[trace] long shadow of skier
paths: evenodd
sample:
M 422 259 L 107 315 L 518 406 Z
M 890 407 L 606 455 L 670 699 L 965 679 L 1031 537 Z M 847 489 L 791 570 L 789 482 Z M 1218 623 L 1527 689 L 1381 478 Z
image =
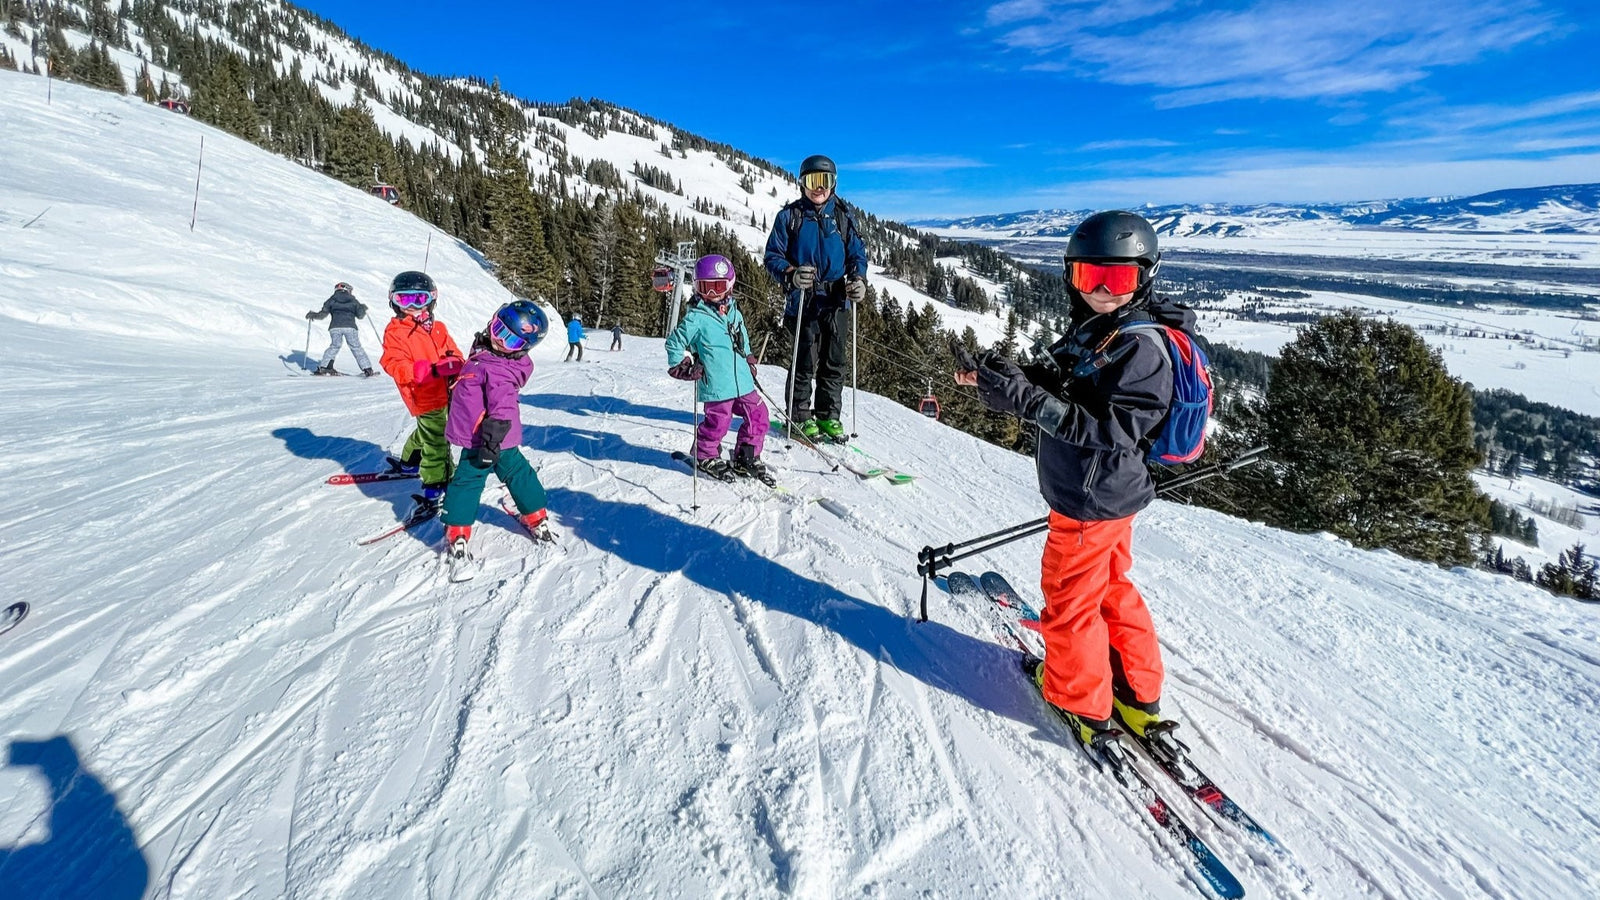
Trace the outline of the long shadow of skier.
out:
M 150 882 L 149 868 L 125 816 L 118 808 L 115 795 L 85 769 L 71 740 L 62 734 L 42 741 L 14 740 L 9 747 L 9 765 L 38 768 L 49 785 L 48 838 L 44 843 L 0 849 L 0 891 L 8 898 L 80 898 L 100 900 L 135 900 L 142 897 Z
M 587 460 L 622 462 L 649 466 L 685 475 L 689 471 L 671 457 L 670 451 L 633 444 L 613 433 L 572 428 L 558 425 L 524 424 L 523 429 L 523 446 L 535 454 L 557 454 L 568 453 Z M 681 449 L 687 452 L 690 446 L 689 435 L 684 433 Z
M 371 442 L 342 436 L 322 435 L 301 427 L 280 427 L 270 433 L 282 441 L 289 452 L 300 458 L 316 460 L 332 460 L 345 473 L 384 470 L 386 454 L 383 447 Z M 358 490 L 365 496 L 390 503 L 397 521 L 412 509 L 411 493 L 421 490 L 418 481 L 392 481 L 338 487 L 327 489 L 342 491 Z
M 662 572 L 676 572 L 711 591 L 740 596 L 832 631 L 862 651 L 935 688 L 959 697 L 976 707 L 1029 724 L 1037 724 L 1037 713 L 1027 702 L 1013 652 L 934 622 L 920 623 L 796 573 L 760 555 L 736 539 L 640 505 L 603 500 L 586 493 L 557 488 L 549 491 L 551 508 L 560 526 L 575 536 L 632 564 Z
M 651 405 L 637 404 L 618 397 L 591 395 L 574 395 L 550 393 L 522 394 L 520 401 L 530 406 L 584 415 L 616 415 L 637 417 L 662 423 L 689 426 L 694 425 L 694 412 L 689 409 L 673 409 Z

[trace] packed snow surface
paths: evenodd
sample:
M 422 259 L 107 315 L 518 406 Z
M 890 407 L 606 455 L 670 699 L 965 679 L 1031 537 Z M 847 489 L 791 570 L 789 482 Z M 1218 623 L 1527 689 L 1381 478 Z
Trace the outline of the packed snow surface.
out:
M 916 548 L 968 538 L 1043 514 L 1030 463 L 872 395 L 859 398 L 861 446 L 920 478 L 908 487 L 857 479 L 802 448 L 770 439 L 766 456 L 786 490 L 693 481 L 668 456 L 689 442 L 690 389 L 666 376 L 661 341 L 626 337 L 624 350 L 563 364 L 559 340 L 541 345 L 523 401 L 524 441 L 548 488 L 556 545 L 535 547 L 500 509 L 491 485 L 474 539 L 485 568 L 471 583 L 448 583 L 437 559 L 438 524 L 365 548 L 354 541 L 389 527 L 408 505 L 406 484 L 330 488 L 327 475 L 376 468 L 410 424 L 388 379 L 297 377 L 307 339 L 301 316 L 344 278 L 382 319 L 386 275 L 428 261 L 441 286 L 440 316 L 464 339 L 507 297 L 466 248 L 380 202 L 192 122 L 132 101 L 58 83 L 48 108 L 35 80 L 0 72 L 0 315 L 4 320 L 0 590 L 34 612 L 0 641 L 0 882 L 13 897 L 1056 896 L 1193 897 L 1199 889 L 1130 805 L 1078 754 L 980 614 L 931 589 L 931 622 L 917 623 Z M 1483 572 L 1446 570 L 1159 501 L 1137 520 L 1134 576 L 1154 609 L 1169 670 L 1164 702 L 1204 767 L 1290 849 L 1292 863 L 1261 852 L 1184 801 L 1178 807 L 1259 897 L 1590 897 L 1600 893 L 1595 795 L 1600 749 L 1582 723 L 1600 701 L 1597 610 Z M 1037 603 L 1038 538 L 963 564 L 1002 572 Z M 194 152 L 206 135 L 199 226 L 188 231 Z

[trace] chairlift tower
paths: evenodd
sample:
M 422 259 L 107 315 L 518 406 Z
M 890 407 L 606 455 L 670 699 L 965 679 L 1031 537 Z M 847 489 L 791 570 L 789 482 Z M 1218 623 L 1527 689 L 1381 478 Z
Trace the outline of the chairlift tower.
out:
M 666 325 L 666 331 L 670 332 L 676 325 L 679 319 L 683 299 L 682 295 L 685 289 L 692 289 L 693 269 L 697 260 L 694 241 L 679 241 L 676 246 L 676 252 L 661 251 L 656 258 L 657 264 L 675 269 L 677 273 L 676 285 L 672 291 L 672 300 L 669 318 Z

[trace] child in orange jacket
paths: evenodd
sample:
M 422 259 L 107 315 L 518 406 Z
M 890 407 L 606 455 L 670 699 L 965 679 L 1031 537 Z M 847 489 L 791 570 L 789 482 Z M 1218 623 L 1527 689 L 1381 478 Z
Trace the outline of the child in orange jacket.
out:
M 416 428 L 406 441 L 400 462 L 405 468 L 416 467 L 422 480 L 423 493 L 418 496 L 419 513 L 431 508 L 436 510 L 454 470 L 450 447 L 445 437 L 450 380 L 460 372 L 465 361 L 443 322 L 432 317 L 438 291 L 432 278 L 423 272 L 405 271 L 392 278 L 388 297 L 395 316 L 385 329 L 380 365 L 395 381 L 409 412 L 416 417 Z

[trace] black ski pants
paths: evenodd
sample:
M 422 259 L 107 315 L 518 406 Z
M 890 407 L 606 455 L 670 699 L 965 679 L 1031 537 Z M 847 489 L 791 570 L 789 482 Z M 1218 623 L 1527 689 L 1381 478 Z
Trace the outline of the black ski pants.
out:
M 820 306 L 809 302 L 803 310 L 799 333 L 798 356 L 791 369 L 791 384 L 786 385 L 786 390 L 792 387 L 792 407 L 789 412 L 792 420 L 799 424 L 813 417 L 820 419 L 839 419 L 842 411 L 842 394 L 846 372 L 846 349 L 849 333 L 849 312 L 841 305 Z M 793 335 L 796 324 L 792 317 L 785 317 L 784 325 Z M 815 396 L 813 401 L 813 379 L 815 383 Z

